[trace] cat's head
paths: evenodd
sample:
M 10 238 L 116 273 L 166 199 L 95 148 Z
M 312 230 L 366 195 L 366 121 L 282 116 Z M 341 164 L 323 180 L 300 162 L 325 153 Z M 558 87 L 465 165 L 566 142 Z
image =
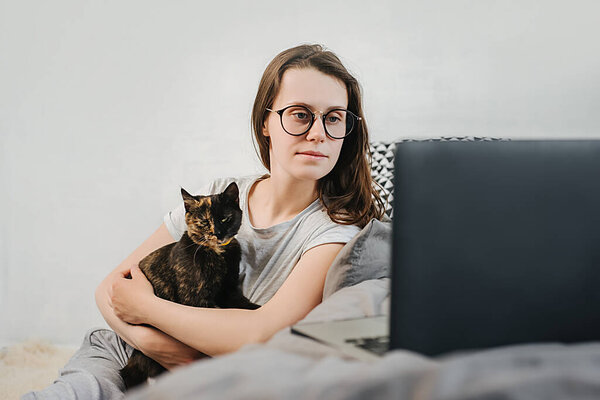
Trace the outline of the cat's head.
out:
M 239 206 L 239 191 L 236 183 L 232 182 L 222 193 L 207 196 L 199 195 L 194 197 L 182 188 L 181 192 L 184 202 L 186 212 L 185 216 L 188 234 L 191 239 L 196 243 L 213 247 L 227 245 L 238 231 L 241 224 L 242 212 Z

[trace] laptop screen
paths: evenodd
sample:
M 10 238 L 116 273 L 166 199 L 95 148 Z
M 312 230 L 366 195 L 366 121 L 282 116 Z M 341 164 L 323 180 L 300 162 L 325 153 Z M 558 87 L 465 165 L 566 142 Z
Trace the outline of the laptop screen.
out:
M 450 142 L 406 142 L 397 145 L 395 159 L 392 271 L 391 348 L 403 348 L 431 356 L 455 351 L 529 342 L 576 342 L 600 339 L 600 140 L 573 141 L 542 140 L 536 141 Z

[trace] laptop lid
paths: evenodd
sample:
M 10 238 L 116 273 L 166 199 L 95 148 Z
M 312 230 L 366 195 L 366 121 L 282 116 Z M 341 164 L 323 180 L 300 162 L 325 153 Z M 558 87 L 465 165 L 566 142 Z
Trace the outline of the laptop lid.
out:
M 570 141 L 538 141 L 442 142 L 408 142 L 398 144 L 395 155 L 392 291 L 390 347 L 408 349 L 428 355 L 437 355 L 453 351 L 532 342 L 574 342 L 600 339 L 600 140 Z

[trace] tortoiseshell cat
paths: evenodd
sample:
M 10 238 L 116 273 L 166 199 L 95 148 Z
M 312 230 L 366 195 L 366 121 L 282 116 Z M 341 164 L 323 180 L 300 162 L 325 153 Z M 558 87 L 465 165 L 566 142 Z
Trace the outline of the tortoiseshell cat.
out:
M 179 241 L 165 246 L 154 251 L 140 261 L 139 266 L 153 286 L 156 295 L 168 300 L 195 307 L 257 309 L 259 306 L 251 302 L 243 295 L 239 285 L 239 264 L 241 257 L 240 245 L 235 238 L 240 226 L 242 213 L 238 203 L 239 190 L 235 182 L 229 185 L 223 193 L 207 196 L 192 196 L 182 188 L 181 191 L 186 211 L 185 218 L 188 229 Z M 145 382 L 148 377 L 153 377 L 165 371 L 161 365 L 136 349 L 127 364 L 120 372 L 128 389 Z

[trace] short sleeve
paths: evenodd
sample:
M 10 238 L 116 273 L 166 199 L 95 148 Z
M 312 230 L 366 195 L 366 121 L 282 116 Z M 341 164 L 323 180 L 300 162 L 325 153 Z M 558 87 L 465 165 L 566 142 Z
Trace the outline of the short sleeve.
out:
M 331 223 L 328 227 L 320 232 L 308 241 L 303 250 L 303 253 L 319 245 L 330 243 L 347 243 L 360 232 L 360 228 L 354 225 L 344 225 L 333 223 Z
M 164 216 L 163 220 L 166 227 L 173 239 L 177 241 L 181 238 L 183 234 L 187 229 L 185 221 L 185 210 L 183 201 L 181 201 L 177 207 L 170 211 Z M 211 194 L 214 186 L 214 182 L 211 182 L 200 189 L 192 193 L 194 194 Z

